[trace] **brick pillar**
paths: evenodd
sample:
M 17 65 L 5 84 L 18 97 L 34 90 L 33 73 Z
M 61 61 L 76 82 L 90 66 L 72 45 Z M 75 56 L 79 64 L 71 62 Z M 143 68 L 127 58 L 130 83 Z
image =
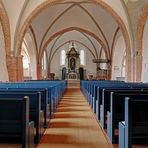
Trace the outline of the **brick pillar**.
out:
M 111 80 L 112 76 L 112 65 L 110 61 L 108 64 L 107 62 L 107 80 Z
M 100 67 L 100 63 L 96 63 L 96 77 L 98 77 L 98 70 Z
M 42 67 L 38 62 L 37 67 L 37 79 L 40 80 L 42 79 Z
M 6 57 L 7 61 L 7 66 L 9 78 L 9 81 L 17 81 L 17 59 L 13 56 L 8 56 Z
M 22 56 L 21 55 L 17 57 L 12 56 L 8 56 L 6 57 L 7 59 L 7 66 L 9 78 L 9 81 L 23 81 L 23 69 Z
M 141 82 L 142 66 L 142 55 L 143 54 L 137 53 L 136 58 L 136 82 Z
M 21 55 L 20 54 L 17 58 L 17 81 L 23 81 L 24 80 L 23 71 L 23 56 Z
M 47 78 L 49 78 L 50 74 L 50 65 L 47 69 Z

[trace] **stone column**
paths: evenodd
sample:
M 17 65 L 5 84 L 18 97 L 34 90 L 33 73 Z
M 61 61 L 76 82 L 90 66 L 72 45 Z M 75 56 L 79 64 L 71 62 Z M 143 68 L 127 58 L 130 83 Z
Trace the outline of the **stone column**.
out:
M 17 59 L 13 56 L 8 56 L 6 57 L 7 65 L 8 73 L 9 77 L 9 81 L 17 81 Z
M 13 56 L 9 56 L 5 57 L 7 58 L 7 66 L 9 78 L 9 81 L 23 81 L 24 80 L 23 77 L 23 67 L 22 56 L 21 55 L 17 57 L 16 57 L 12 55 Z
M 48 65 L 47 72 L 47 77 L 48 79 L 51 71 L 50 68 L 50 65 Z
M 136 58 L 136 82 L 141 82 L 142 66 L 142 54 L 141 53 L 137 53 Z
M 37 66 L 37 79 L 40 80 L 42 79 L 42 67 L 40 63 L 38 63 Z
M 107 80 L 111 80 L 112 74 L 112 66 L 110 62 L 108 63 L 107 64 Z
M 23 81 L 24 80 L 23 71 L 23 56 L 21 55 L 20 54 L 17 58 L 16 56 L 17 60 L 17 81 Z

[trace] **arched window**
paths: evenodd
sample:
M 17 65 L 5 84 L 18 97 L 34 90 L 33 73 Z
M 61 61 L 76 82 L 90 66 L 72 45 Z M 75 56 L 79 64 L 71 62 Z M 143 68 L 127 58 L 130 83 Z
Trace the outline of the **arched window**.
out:
M 125 52 L 123 57 L 122 64 L 121 76 L 124 77 L 125 77 L 126 65 L 126 52 Z
M 26 44 L 25 39 L 22 45 L 22 49 L 21 54 L 23 57 L 23 69 L 24 75 L 25 77 L 28 76 L 26 77 L 30 76 L 30 70 L 31 72 L 30 67 L 30 59 L 27 47 L 27 42 Z
M 61 53 L 60 63 L 61 67 L 63 65 L 65 65 L 66 54 L 65 50 L 62 50 Z
M 47 74 L 47 59 L 46 52 L 44 51 L 42 59 L 42 77 L 45 78 L 46 78 Z
M 85 65 L 85 57 L 84 50 L 80 50 L 80 63 L 81 65 Z
M 47 66 L 46 55 L 46 53 L 45 50 L 42 58 L 42 69 L 45 70 L 46 70 Z

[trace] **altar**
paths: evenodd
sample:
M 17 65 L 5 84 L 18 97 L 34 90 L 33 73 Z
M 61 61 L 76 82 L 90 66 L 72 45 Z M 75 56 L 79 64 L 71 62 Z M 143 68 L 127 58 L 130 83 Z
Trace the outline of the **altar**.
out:
M 75 46 L 73 42 L 72 43 L 70 48 L 69 46 L 69 49 L 66 54 L 65 63 L 64 67 L 62 67 L 61 72 L 62 75 L 61 76 L 62 80 L 68 79 L 73 80 L 84 80 L 84 70 L 83 66 L 80 66 L 80 56 L 79 51 L 77 51 Z
M 72 72 L 68 74 L 68 79 L 78 79 L 77 74 Z
M 80 59 L 79 55 L 81 55 L 79 53 L 74 46 L 74 43 L 72 43 L 72 46 L 68 52 L 66 53 L 68 66 L 67 78 L 70 79 L 79 79 L 79 71 L 78 70 L 80 66 Z

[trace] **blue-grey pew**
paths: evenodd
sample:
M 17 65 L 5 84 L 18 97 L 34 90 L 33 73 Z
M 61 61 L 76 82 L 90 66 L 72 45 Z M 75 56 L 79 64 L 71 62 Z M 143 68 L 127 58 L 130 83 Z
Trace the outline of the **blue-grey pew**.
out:
M 45 130 L 44 125 L 44 114 L 42 110 L 41 109 L 41 93 L 39 92 L 34 93 L 32 92 L 28 93 L 22 92 L 0 92 L 0 98 L 8 98 L 10 99 L 15 97 L 19 98 L 24 96 L 28 96 L 29 98 L 29 121 L 34 121 L 35 131 L 35 142 L 38 143 L 39 143 L 42 136 Z
M 143 98 L 142 96 L 138 98 L 130 97 L 132 98 L 127 97 L 125 100 L 125 120 L 119 123 L 119 148 L 132 148 L 132 144 L 136 144 L 138 147 L 142 147 L 142 145 L 146 146 L 147 145 L 148 147 L 148 117 L 147 119 L 148 113 L 148 98 Z
M 110 100 L 111 94 L 112 92 L 117 93 L 135 93 L 133 92 L 137 93 L 148 92 L 148 88 L 129 88 L 123 87 L 125 88 L 104 88 L 102 91 L 102 103 L 100 107 L 100 122 L 102 127 L 106 129 L 107 126 L 105 120 L 106 122 L 107 112 L 108 111 L 110 110 Z
M 29 98 L 27 97 L 19 98 L 15 97 L 17 98 L 0 98 L 0 141 L 1 143 L 10 142 L 17 142 L 21 143 L 22 148 L 34 148 L 34 122 L 29 122 Z
M 120 121 L 124 121 L 125 113 L 125 97 L 131 97 L 136 99 L 139 98 L 143 99 L 141 98 L 147 99 L 148 97 L 148 92 L 144 92 L 140 93 L 142 92 L 126 93 L 116 93 L 112 92 L 111 95 L 110 101 L 111 105 L 110 104 L 110 109 L 107 113 L 107 134 L 112 143 L 118 143 L 118 124 Z
M 10 88 L 4 89 L 0 88 L 0 92 L 17 92 L 15 93 L 19 92 L 23 93 L 24 91 L 24 93 L 39 92 L 41 93 L 41 110 L 45 111 L 44 112 L 44 126 L 47 127 L 48 127 L 50 116 L 50 105 L 48 103 L 48 91 L 45 87 L 45 89 L 35 88 L 28 88 L 30 89 L 26 88 Z

